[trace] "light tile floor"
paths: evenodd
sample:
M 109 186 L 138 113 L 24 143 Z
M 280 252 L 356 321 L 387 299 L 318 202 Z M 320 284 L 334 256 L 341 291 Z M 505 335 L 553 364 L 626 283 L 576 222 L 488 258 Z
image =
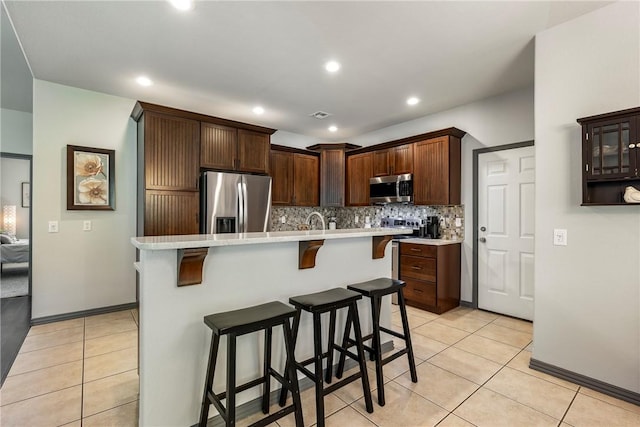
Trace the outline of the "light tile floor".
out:
M 126 310 L 117 312 L 35 326 L 31 328 L 0 391 L 0 423 L 1 427 L 90 426 L 136 426 L 138 406 L 137 339 L 137 310 Z
M 640 426 L 640 407 L 528 368 L 532 345 L 532 324 L 491 313 L 464 308 L 455 309 L 440 316 L 408 307 L 419 382 L 412 384 L 405 357 L 384 366 L 386 406 L 377 406 L 374 364 L 369 362 L 369 373 L 374 402 L 374 413 L 366 413 L 359 381 L 353 383 L 325 397 L 326 426 L 435 426 L 444 427 L 467 426 L 560 426 L 565 427 Z M 138 380 L 136 367 L 137 355 L 137 311 L 126 311 L 37 326 L 31 329 L 0 393 L 0 426 L 137 426 Z M 305 426 L 316 424 L 313 389 L 302 392 Z M 292 415 L 279 420 L 278 425 L 284 427 L 296 425 Z M 400 328 L 399 313 L 394 305 L 392 319 L 395 328 Z M 257 414 L 238 423 L 245 426 L 261 415 Z

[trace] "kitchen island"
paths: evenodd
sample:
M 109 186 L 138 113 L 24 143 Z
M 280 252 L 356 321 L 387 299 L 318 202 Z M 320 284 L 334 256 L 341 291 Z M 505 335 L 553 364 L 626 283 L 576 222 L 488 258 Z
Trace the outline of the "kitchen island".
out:
M 203 317 L 212 313 L 232 310 L 276 300 L 286 303 L 291 296 L 316 292 L 380 277 L 391 277 L 391 245 L 386 244 L 393 235 L 407 233 L 401 229 L 365 229 L 175 236 L 142 237 L 132 238 L 132 243 L 140 252 L 140 261 L 135 265 L 139 272 L 139 371 L 140 379 L 139 426 L 187 426 L 196 424 L 198 420 L 211 335 L 211 331 L 203 322 Z M 262 334 L 251 334 L 238 338 L 238 383 L 258 377 L 262 365 Z M 201 275 L 201 283 L 180 287 L 181 261 L 185 253 L 194 250 L 203 253 L 200 264 L 191 265 L 188 269 Z M 303 316 L 296 351 L 297 358 L 306 358 L 312 354 L 311 316 Z M 224 390 L 226 341 L 222 339 L 213 389 Z M 273 365 L 281 371 L 284 364 L 284 348 L 281 331 L 274 330 Z M 371 329 L 369 302 L 362 300 L 358 305 L 364 334 Z M 261 391 L 257 387 L 238 395 L 238 405 L 258 398 Z M 381 324 L 391 327 L 390 296 L 383 304 Z M 339 312 L 338 325 L 344 322 L 346 315 Z M 322 329 L 326 338 L 327 328 Z

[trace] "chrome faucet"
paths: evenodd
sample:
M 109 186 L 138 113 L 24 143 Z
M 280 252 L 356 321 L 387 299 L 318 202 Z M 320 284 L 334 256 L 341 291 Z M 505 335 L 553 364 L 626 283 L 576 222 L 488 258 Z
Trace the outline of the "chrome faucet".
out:
M 314 215 L 318 216 L 321 222 L 322 226 L 322 230 L 325 230 L 325 222 L 323 217 L 319 212 L 315 211 L 314 211 L 310 213 L 306 219 L 305 223 L 309 225 L 311 229 L 311 219 Z

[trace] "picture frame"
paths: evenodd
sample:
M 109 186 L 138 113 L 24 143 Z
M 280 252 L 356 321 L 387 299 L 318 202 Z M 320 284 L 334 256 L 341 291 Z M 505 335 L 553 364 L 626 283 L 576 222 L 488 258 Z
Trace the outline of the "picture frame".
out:
M 115 210 L 115 151 L 111 150 L 71 145 L 67 145 L 67 210 Z
M 26 208 L 30 207 L 30 182 L 22 182 L 21 185 L 21 207 Z

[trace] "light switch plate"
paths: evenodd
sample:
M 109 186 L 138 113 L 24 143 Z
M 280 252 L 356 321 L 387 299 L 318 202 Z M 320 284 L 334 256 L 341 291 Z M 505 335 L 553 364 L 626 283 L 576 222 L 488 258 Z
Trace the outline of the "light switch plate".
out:
M 48 224 L 48 232 L 51 233 L 58 233 L 59 231 L 59 225 L 58 221 L 49 221 Z
M 83 222 L 83 231 L 91 231 L 92 228 L 92 224 L 90 220 L 86 220 L 84 221 Z
M 566 246 L 567 244 L 567 230 L 565 229 L 554 229 L 553 242 L 554 245 Z

